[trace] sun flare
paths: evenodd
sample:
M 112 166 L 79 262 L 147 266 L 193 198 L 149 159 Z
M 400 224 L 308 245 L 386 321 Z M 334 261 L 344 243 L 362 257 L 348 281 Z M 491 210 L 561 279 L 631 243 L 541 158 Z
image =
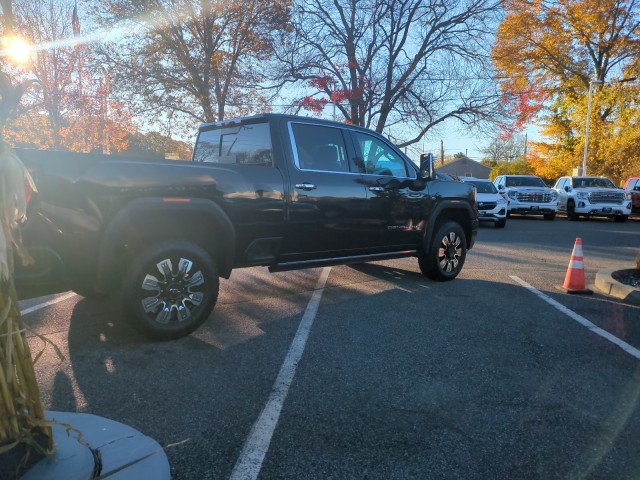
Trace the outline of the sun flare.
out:
M 21 64 L 27 63 L 30 59 L 31 55 L 33 51 L 33 47 L 25 40 L 22 38 L 13 36 L 3 39 L 4 48 L 3 51 L 3 55 L 10 57 L 15 62 Z

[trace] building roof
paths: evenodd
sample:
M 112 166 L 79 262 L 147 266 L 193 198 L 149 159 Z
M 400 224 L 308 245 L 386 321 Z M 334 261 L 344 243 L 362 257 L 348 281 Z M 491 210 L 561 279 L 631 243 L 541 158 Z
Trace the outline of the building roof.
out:
M 445 173 L 451 175 L 456 175 L 461 177 L 468 176 L 474 176 L 472 177 L 487 179 L 492 169 L 465 156 L 464 156 L 436 168 L 436 172 Z

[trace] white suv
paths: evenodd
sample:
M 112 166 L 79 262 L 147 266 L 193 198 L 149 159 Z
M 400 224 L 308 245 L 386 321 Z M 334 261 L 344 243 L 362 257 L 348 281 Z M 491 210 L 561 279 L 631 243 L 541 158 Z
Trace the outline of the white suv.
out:
M 616 222 L 625 222 L 631 212 L 631 198 L 630 194 L 615 186 L 612 181 L 604 177 L 589 177 L 585 176 L 577 177 L 559 177 L 554 187 L 558 194 L 559 211 L 566 212 L 568 220 L 575 220 L 581 216 L 594 216 L 613 217 Z
M 463 182 L 472 184 L 476 187 L 477 193 L 477 198 L 478 216 L 480 221 L 490 221 L 494 223 L 495 228 L 504 228 L 506 224 L 506 202 L 498 192 L 494 184 L 489 180 L 470 177 L 459 177 Z
M 553 220 L 556 215 L 558 204 L 557 200 L 558 196 L 556 192 L 545 184 L 541 178 L 533 175 L 500 175 L 493 181 L 500 194 L 507 200 L 507 214 L 508 218 L 512 213 L 527 215 L 543 215 L 545 220 Z

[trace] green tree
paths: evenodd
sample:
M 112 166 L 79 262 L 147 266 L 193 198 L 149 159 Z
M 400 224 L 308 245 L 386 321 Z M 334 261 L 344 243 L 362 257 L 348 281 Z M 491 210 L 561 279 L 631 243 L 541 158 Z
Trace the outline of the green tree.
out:
M 492 169 L 489 178 L 493 180 L 498 176 L 507 174 L 516 175 L 529 175 L 534 174 L 534 170 L 531 164 L 527 160 L 522 159 L 511 162 L 504 162 L 500 163 Z

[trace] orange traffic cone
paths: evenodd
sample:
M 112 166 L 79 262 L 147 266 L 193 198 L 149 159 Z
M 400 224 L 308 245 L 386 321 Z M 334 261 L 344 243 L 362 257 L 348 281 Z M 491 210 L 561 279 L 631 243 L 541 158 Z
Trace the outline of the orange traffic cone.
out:
M 584 269 L 582 246 L 582 239 L 577 237 L 575 243 L 570 261 L 563 285 L 563 288 L 570 294 L 593 294 L 593 291 L 586 288 L 586 283 Z

